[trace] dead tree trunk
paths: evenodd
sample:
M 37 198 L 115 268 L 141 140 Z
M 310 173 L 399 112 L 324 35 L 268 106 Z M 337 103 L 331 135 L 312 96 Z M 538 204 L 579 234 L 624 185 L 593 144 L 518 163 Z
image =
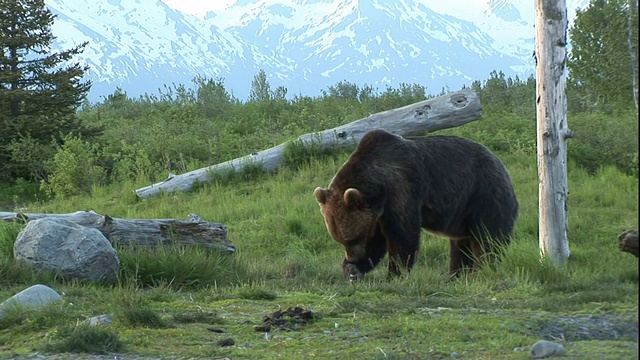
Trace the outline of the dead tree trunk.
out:
M 567 9 L 565 0 L 536 0 L 536 17 L 535 21 L 536 35 L 535 53 L 537 62 L 536 71 L 537 136 L 537 149 L 539 184 L 539 246 L 542 254 L 550 257 L 556 265 L 563 266 L 570 255 L 568 236 L 568 213 L 567 202 L 568 192 L 566 162 L 567 157 L 566 140 L 572 135 L 567 123 L 566 81 Z
M 365 118 L 331 129 L 316 133 L 310 133 L 302 135 L 296 139 L 263 151 L 215 165 L 178 175 L 174 175 L 159 183 L 135 190 L 138 197 L 145 198 L 157 195 L 163 192 L 190 191 L 196 182 L 205 183 L 211 181 L 213 175 L 220 175 L 235 171 L 242 171 L 243 167 L 249 164 L 261 166 L 263 171 L 273 171 L 283 164 L 283 152 L 288 145 L 296 142 L 304 146 L 315 146 L 320 151 L 350 146 L 358 142 L 367 131 L 378 128 L 403 136 L 421 135 L 431 131 L 455 127 L 480 119 L 482 113 L 480 103 L 477 95 L 471 88 L 459 91 L 399 108 L 373 114 Z
M 101 215 L 92 211 L 79 211 L 68 214 L 42 214 L 30 213 L 26 214 L 11 212 L 0 212 L 0 220 L 26 223 L 26 222 L 46 217 L 57 219 L 63 219 L 84 226 L 98 229 L 112 244 L 116 245 L 133 247 L 167 245 L 192 246 L 198 246 L 225 251 L 231 253 L 235 252 L 235 247 L 227 237 L 227 228 L 223 224 L 207 222 L 201 219 L 196 214 L 189 214 L 188 220 L 162 219 L 129 219 L 113 218 L 107 215 Z

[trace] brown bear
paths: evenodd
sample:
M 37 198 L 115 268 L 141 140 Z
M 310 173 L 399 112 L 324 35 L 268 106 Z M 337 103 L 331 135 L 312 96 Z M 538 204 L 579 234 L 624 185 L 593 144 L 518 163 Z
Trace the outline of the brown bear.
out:
M 454 136 L 432 136 L 404 138 L 379 129 L 367 132 L 349 158 L 336 174 L 327 189 L 316 187 L 314 194 L 319 204 L 329 234 L 345 247 L 346 255 L 343 264 L 343 272 L 352 281 L 362 279 L 364 274 L 372 270 L 388 252 L 389 256 L 388 275 L 392 277 L 412 268 L 418 251 L 421 229 L 450 238 L 450 254 L 449 273 L 452 277 L 465 268 L 474 269 L 480 259 L 489 254 L 498 254 L 500 249 L 509 244 L 518 211 L 518 202 L 507 170 L 499 158 L 484 146 L 470 140 Z

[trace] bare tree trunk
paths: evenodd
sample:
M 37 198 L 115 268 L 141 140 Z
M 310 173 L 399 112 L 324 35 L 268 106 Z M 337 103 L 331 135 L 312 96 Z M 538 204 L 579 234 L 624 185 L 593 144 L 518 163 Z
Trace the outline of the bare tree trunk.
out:
M 566 51 L 567 21 L 566 0 L 536 0 L 536 17 L 535 21 L 536 35 L 535 53 L 537 61 L 536 74 L 537 134 L 537 149 L 539 184 L 539 246 L 543 256 L 548 256 L 557 266 L 564 266 L 565 262 L 570 256 L 568 237 L 568 214 L 567 201 L 568 193 L 566 160 L 567 156 L 566 141 L 572 134 L 567 125 L 566 79 L 567 75 L 566 68 L 567 55 Z
M 637 36 L 638 28 L 633 24 L 638 15 L 637 0 L 628 0 L 628 35 L 627 33 L 632 70 L 632 88 L 636 110 L 638 110 L 638 59 Z
M 296 142 L 305 146 L 316 146 L 320 151 L 351 146 L 358 142 L 367 131 L 379 128 L 403 136 L 421 135 L 427 132 L 459 126 L 481 118 L 482 112 L 478 96 L 471 88 L 459 91 L 398 108 L 373 114 L 365 118 L 331 129 L 316 133 L 310 133 L 302 135 L 296 139 L 256 153 L 208 167 L 177 175 L 173 175 L 164 181 L 135 190 L 137 197 L 145 198 L 157 195 L 162 192 L 190 191 L 196 182 L 204 183 L 212 180 L 213 176 L 231 172 L 241 172 L 246 165 L 259 165 L 263 171 L 273 171 L 283 164 L 283 152 L 289 144 Z

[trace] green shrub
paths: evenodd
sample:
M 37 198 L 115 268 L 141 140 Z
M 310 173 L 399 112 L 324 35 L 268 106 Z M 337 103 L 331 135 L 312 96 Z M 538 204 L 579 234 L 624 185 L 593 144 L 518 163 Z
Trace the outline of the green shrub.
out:
M 568 159 L 593 174 L 601 167 L 608 165 L 614 165 L 623 172 L 638 177 L 638 119 L 635 110 L 614 115 L 606 115 L 599 113 L 581 113 L 569 117 L 569 128 L 575 133 L 575 137 L 569 140 L 568 147 Z
M 49 175 L 48 181 L 41 181 L 41 188 L 49 195 L 55 197 L 63 197 L 82 194 L 91 195 L 94 186 L 105 183 L 106 175 L 105 169 L 98 165 L 99 152 L 98 145 L 94 143 L 85 142 L 79 137 L 71 135 L 64 136 L 64 144 L 58 147 L 58 150 L 50 164 L 47 166 Z

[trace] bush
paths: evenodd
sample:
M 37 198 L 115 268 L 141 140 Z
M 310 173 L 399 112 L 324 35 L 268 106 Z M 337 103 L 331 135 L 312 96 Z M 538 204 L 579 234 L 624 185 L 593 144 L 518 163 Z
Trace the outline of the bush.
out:
M 65 197 L 71 195 L 84 194 L 91 195 L 93 187 L 104 183 L 106 179 L 106 174 L 105 169 L 97 165 L 99 154 L 98 146 L 87 142 L 83 142 L 81 138 L 71 135 L 64 136 L 64 144 L 58 148 L 58 150 L 48 167 L 49 177 L 49 182 L 42 180 L 41 187 L 49 195 L 55 197 Z
M 593 174 L 600 168 L 606 165 L 614 165 L 623 172 L 630 175 L 638 176 L 638 119 L 634 110 L 616 115 L 606 115 L 599 113 L 581 113 L 569 117 L 569 128 L 575 133 L 575 137 L 569 140 L 568 147 L 568 159 Z

